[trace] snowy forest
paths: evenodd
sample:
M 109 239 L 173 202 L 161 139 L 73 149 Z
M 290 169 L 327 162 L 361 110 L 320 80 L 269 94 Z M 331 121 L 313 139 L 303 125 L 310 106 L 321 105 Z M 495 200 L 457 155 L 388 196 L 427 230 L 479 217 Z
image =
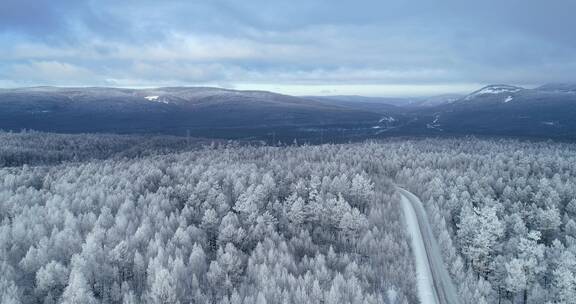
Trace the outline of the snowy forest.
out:
M 61 163 L 67 161 L 85 161 L 95 159 L 122 158 L 130 158 L 161 154 L 172 152 L 195 150 L 206 145 L 227 142 L 222 140 L 190 138 L 171 136 L 149 136 L 105 134 L 63 134 L 40 132 L 32 130 L 25 130 L 21 132 L 8 132 L 0 131 L 0 167 L 12 167 L 25 165 L 44 165 Z M 254 143 L 235 141 L 234 144 Z
M 412 250 L 395 185 L 404 187 L 421 198 L 462 303 L 576 303 L 576 144 L 495 139 L 393 139 L 345 144 L 262 146 L 172 138 L 147 141 L 129 136 L 79 135 L 53 135 L 62 145 L 37 134 L 2 134 L 0 138 L 9 139 L 0 150 L 0 295 L 1 304 L 24 303 L 261 303 L 353 303 L 419 303 Z M 74 151 L 65 150 L 74 141 Z
M 388 151 L 385 161 L 396 182 L 405 185 L 422 198 L 442 249 L 442 253 L 454 280 L 458 283 L 462 300 L 473 299 L 470 303 L 576 303 L 576 145 L 563 143 L 543 142 L 534 143 L 509 140 L 446 139 L 442 140 L 425 140 L 381 145 L 381 149 Z
M 325 146 L 308 147 L 207 147 L 193 152 L 35 166 L 6 167 L 0 170 L 0 235 L 2 303 L 400 303 L 415 302 L 413 266 L 399 210 L 394 207 L 393 189 L 388 179 L 372 179 L 379 169 L 375 160 L 365 159 L 358 146 Z

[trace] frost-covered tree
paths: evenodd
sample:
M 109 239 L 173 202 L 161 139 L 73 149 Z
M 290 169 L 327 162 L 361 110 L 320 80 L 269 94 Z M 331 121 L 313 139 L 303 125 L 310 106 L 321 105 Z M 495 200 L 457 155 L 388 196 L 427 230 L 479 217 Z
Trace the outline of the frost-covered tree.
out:
M 150 287 L 148 295 L 150 303 L 159 304 L 175 304 L 179 303 L 177 298 L 177 294 L 176 283 L 174 278 L 170 272 L 166 269 L 160 266 L 160 268 L 154 270 L 153 278 L 151 281 L 152 283 Z
M 90 287 L 86 279 L 82 273 L 77 270 L 73 269 L 69 276 L 68 283 L 62 295 L 61 303 L 64 304 L 85 303 L 90 304 L 94 303 L 98 303 L 92 292 Z
M 144 144 L 136 143 L 143 138 L 53 135 L 33 134 L 1 135 L 0 157 L 9 162 L 0 167 L 0 280 L 2 300 L 29 303 L 68 303 L 80 301 L 109 304 L 178 301 L 182 303 L 327 303 L 329 298 L 344 303 L 416 303 L 414 267 L 393 184 L 401 184 L 422 198 L 445 261 L 463 300 L 507 304 L 527 299 L 528 303 L 568 303 L 573 291 L 574 267 L 570 261 L 576 247 L 576 166 L 576 149 L 573 144 L 525 142 L 511 140 L 445 139 L 409 139 L 339 145 L 276 147 L 224 144 L 183 152 L 176 139 L 162 139 Z M 34 148 L 30 154 L 10 152 L 4 146 Z M 79 146 L 77 151 L 66 150 L 72 142 Z M 134 154 L 125 150 L 134 144 Z M 91 151 L 96 146 L 108 151 Z M 27 137 L 31 143 L 17 142 Z M 170 142 L 165 149 L 158 146 Z
M 465 209 L 461 216 L 461 221 L 458 227 L 458 233 L 462 246 L 462 252 L 469 260 L 476 271 L 480 274 L 484 275 L 487 273 L 489 264 L 495 251 L 499 240 L 503 235 L 504 231 L 503 226 L 497 216 L 495 207 L 485 207 L 481 209 L 476 208 L 472 209 Z

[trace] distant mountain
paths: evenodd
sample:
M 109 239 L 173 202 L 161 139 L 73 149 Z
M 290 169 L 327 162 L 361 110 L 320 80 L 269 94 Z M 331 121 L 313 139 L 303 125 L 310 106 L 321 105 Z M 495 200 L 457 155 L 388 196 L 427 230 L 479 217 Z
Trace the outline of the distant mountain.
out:
M 387 113 L 394 112 L 394 113 L 402 111 L 396 103 L 402 103 L 400 99 L 390 98 L 363 97 L 359 96 L 308 96 L 307 99 L 316 101 L 325 105 L 342 107 L 352 109 L 356 109 L 379 113 Z
M 458 99 L 453 101 L 468 101 L 481 102 L 485 100 L 494 101 L 499 101 L 500 98 L 505 103 L 512 100 L 511 97 L 514 94 L 524 90 L 523 88 L 515 86 L 505 85 L 489 85 L 466 96 L 462 99 Z
M 463 97 L 459 94 L 442 94 L 444 95 L 440 95 L 434 96 L 421 98 L 415 100 L 417 101 L 413 104 L 418 107 L 432 107 L 437 106 L 448 103 L 453 102 Z
M 295 128 L 336 127 L 348 128 L 362 126 L 368 127 L 377 123 L 383 117 L 379 113 L 323 103 L 314 100 L 261 91 L 240 91 L 215 88 L 193 87 L 181 87 L 150 89 L 86 88 L 68 88 L 38 87 L 36 88 L 12 89 L 0 90 L 0 129 L 16 130 L 25 129 L 33 129 L 45 131 L 74 133 L 83 132 L 144 133 L 190 134 L 201 136 L 241 137 L 252 134 L 260 135 L 269 128 Z
M 446 134 L 473 134 L 560 138 L 567 138 L 576 139 L 576 94 L 571 90 L 576 86 L 564 85 L 547 85 L 534 89 L 527 89 L 515 86 L 503 85 L 490 85 L 452 102 L 423 110 L 419 110 L 411 113 L 412 119 L 411 123 L 403 126 L 403 130 L 419 130 L 423 133 L 427 133 Z
M 507 85 L 490 85 L 466 95 L 448 95 L 426 98 L 387 98 L 352 96 L 296 97 L 262 91 L 242 91 L 201 87 L 181 87 L 145 89 L 91 88 L 64 88 L 44 87 L 0 90 L 0 129 L 9 130 L 31 129 L 50 132 L 77 133 L 91 132 L 169 134 L 221 138 L 265 139 L 271 141 L 313 140 L 321 142 L 325 140 L 348 140 L 367 137 L 399 135 L 450 135 L 469 134 L 576 139 L 576 85 L 564 84 L 549 84 L 533 89 Z
M 308 98 L 320 101 L 325 103 L 345 105 L 353 107 L 360 106 L 370 108 L 378 109 L 386 105 L 404 108 L 429 107 L 434 106 L 453 101 L 462 97 L 461 95 L 455 94 L 446 94 L 444 95 L 426 97 L 371 97 L 351 95 L 321 96 L 308 96 Z
M 565 84 L 547 84 L 539 87 L 537 90 L 542 91 L 551 92 L 572 93 L 576 93 L 576 84 L 569 84 L 563 83 Z

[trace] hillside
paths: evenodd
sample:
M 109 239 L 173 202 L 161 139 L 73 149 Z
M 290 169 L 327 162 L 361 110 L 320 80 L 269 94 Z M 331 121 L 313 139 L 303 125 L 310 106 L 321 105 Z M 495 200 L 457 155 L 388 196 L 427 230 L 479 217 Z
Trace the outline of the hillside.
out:
M 229 130 L 249 135 L 259 129 L 280 128 L 321 127 L 372 124 L 380 119 L 379 114 L 363 110 L 324 104 L 313 100 L 261 91 L 240 91 L 215 88 L 191 87 L 179 87 L 137 90 L 133 89 L 103 88 L 65 88 L 40 87 L 34 88 L 0 90 L 0 128 L 9 130 L 32 129 L 44 131 L 72 133 L 91 132 L 132 133 L 159 133 L 181 135 L 190 134 L 194 135 L 224 137 L 238 137 Z
M 426 109 L 419 109 L 411 114 L 416 118 L 406 129 L 419 129 L 438 134 L 474 134 L 537 137 L 564 138 L 576 139 L 576 91 L 553 89 L 551 85 L 533 89 L 502 85 L 493 85 L 485 87 L 453 102 Z
M 263 91 L 243 91 L 202 87 L 179 87 L 148 89 L 90 88 L 64 88 L 44 87 L 0 90 L 0 129 L 11 130 L 31 129 L 48 132 L 73 133 L 164 134 L 217 138 L 242 139 L 290 142 L 297 140 L 321 142 L 328 141 L 347 141 L 361 138 L 404 135 L 488 135 L 572 139 L 576 138 L 576 86 L 567 84 L 551 84 L 531 89 L 507 85 L 490 85 L 464 96 L 448 95 L 417 99 L 384 98 L 352 96 L 298 97 Z

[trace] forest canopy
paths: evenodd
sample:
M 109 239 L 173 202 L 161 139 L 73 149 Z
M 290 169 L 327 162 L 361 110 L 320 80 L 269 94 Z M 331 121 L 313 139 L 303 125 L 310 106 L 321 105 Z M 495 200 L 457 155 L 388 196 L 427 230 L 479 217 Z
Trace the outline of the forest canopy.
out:
M 377 168 L 358 154 L 357 146 L 327 146 L 307 147 L 207 147 L 195 152 L 68 162 L 61 165 L 9 167 L 0 170 L 0 251 L 1 255 L 0 288 L 4 290 L 2 303 L 345 303 L 402 303 L 415 301 L 414 270 L 400 212 L 395 206 L 393 189 L 387 179 L 372 180 Z
M 162 150 L 126 155 L 90 155 L 88 147 L 83 157 L 54 161 L 50 158 L 21 158 L 18 166 L 0 167 L 0 287 L 3 303 L 417 303 L 414 263 L 394 184 L 407 188 L 422 199 L 446 264 L 463 303 L 573 303 L 576 296 L 576 144 L 493 139 L 462 138 L 458 139 L 398 139 L 354 144 L 280 147 L 218 144 L 179 150 Z M 40 155 L 41 147 L 31 149 L 30 155 Z M 91 147 L 78 136 L 79 146 Z M 24 145 L 13 139 L 15 147 Z

